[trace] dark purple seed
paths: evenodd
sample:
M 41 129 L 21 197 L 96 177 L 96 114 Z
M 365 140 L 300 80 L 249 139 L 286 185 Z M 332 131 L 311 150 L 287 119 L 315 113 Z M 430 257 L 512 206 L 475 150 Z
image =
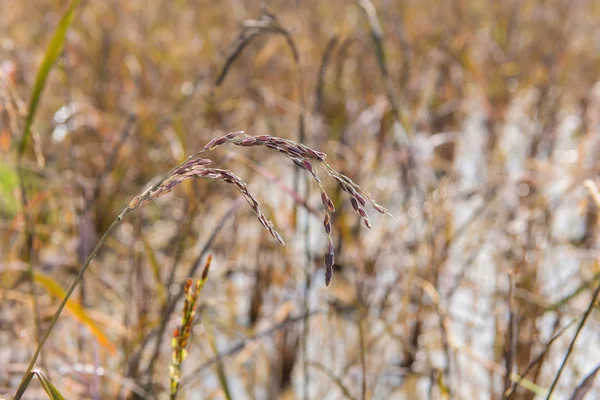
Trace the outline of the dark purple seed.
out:
M 327 253 L 325 256 L 325 264 L 326 268 L 330 268 L 333 266 L 334 262 L 334 256 L 331 254 Z
M 350 198 L 352 206 L 356 212 L 357 210 L 358 212 L 359 206 L 357 200 L 353 197 Z
M 266 142 L 270 140 L 271 136 L 266 135 L 263 135 L 255 137 L 256 141 L 261 142 Z
M 287 150 L 292 153 L 296 156 L 302 156 L 302 154 L 300 150 L 297 147 L 290 145 L 288 147 L 287 145 Z
M 312 158 L 316 159 L 323 162 L 326 156 L 324 153 L 318 152 L 307 147 L 308 148 L 305 148 L 306 153 Z
M 205 146 L 204 149 L 209 149 L 213 147 L 217 139 L 215 138 L 211 139 Z
M 321 191 L 322 202 L 324 206 L 325 207 L 331 212 L 335 212 L 335 208 L 332 201 L 327 195 L 324 191 L 322 193 Z
M 256 144 L 256 139 L 252 137 L 247 137 L 249 138 L 245 138 L 238 144 L 241 146 L 252 146 Z
M 359 211 L 357 212 L 362 216 L 360 217 L 367 218 L 368 218 L 368 216 L 365 210 L 363 209 L 365 208 L 360 207 L 355 211 Z
M 331 267 L 326 267 L 325 276 L 325 280 L 326 286 L 330 286 L 329 285 L 331 282 L 333 275 L 333 268 Z
M 330 212 L 335 212 L 335 207 L 333 201 L 329 198 L 328 197 L 327 207 Z
M 235 177 L 236 176 L 232 173 L 228 171 L 221 171 L 220 174 L 223 178 L 234 179 Z
M 307 170 L 314 174 L 315 173 L 311 163 L 308 160 L 304 159 L 302 161 L 304 165 Z
M 355 196 L 357 200 L 361 205 L 363 207 L 367 206 L 366 205 L 366 202 L 363 196 L 358 193 L 357 192 Z
M 238 132 L 233 132 L 229 133 L 223 137 L 225 137 L 227 141 L 228 140 L 235 138 L 235 137 L 240 135 L 244 133 L 243 131 L 236 131 Z
M 178 175 L 182 174 L 187 171 L 188 167 L 189 166 L 184 165 L 176 169 L 173 173 L 173 175 Z
M 328 214 L 325 214 L 324 221 L 323 223 L 327 234 L 330 234 L 331 230 L 330 218 Z
M 225 136 L 222 137 L 217 139 L 212 147 L 218 146 L 223 144 L 228 141 L 228 138 Z
M 370 229 L 372 228 L 370 221 L 369 222 L 368 218 L 364 218 L 364 223 L 367 228 Z
M 280 145 L 282 146 L 287 145 L 287 141 L 283 139 L 275 137 L 270 137 L 270 142 L 276 144 L 276 145 Z
M 212 162 L 211 160 L 207 159 L 198 158 L 190 161 L 183 166 L 195 167 L 200 166 L 205 166 L 211 164 Z

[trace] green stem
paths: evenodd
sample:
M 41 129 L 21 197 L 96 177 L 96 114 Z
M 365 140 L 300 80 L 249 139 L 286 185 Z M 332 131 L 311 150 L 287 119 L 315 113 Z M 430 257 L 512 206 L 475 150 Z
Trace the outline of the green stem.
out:
M 20 400 L 24 393 L 31 379 L 30 374 L 32 371 L 43 347 L 70 297 L 90 264 L 108 237 L 131 209 L 127 207 L 120 213 L 110 226 L 104 233 L 80 269 L 79 273 L 70 287 L 41 338 L 36 350 L 23 377 L 21 382 L 14 397 L 14 400 Z

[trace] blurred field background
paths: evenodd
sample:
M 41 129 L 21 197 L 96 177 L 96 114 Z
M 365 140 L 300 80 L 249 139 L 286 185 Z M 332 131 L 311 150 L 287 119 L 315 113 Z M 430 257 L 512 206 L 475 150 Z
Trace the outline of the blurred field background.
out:
M 188 356 L 183 366 L 180 399 L 543 399 L 553 383 L 586 311 L 590 311 L 553 391 L 553 399 L 600 398 L 600 379 L 592 383 L 600 362 L 600 315 L 591 302 L 600 277 L 597 206 L 582 182 L 600 179 L 600 2 L 592 0 L 531 0 L 269 1 L 266 7 L 254 1 L 82 1 L 67 35 L 65 46 L 46 83 L 23 162 L 27 201 L 22 198 L 16 162 L 27 106 L 44 52 L 68 2 L 45 0 L 0 1 L 0 396 L 13 396 L 40 336 L 85 258 L 116 215 L 147 185 L 214 138 L 231 131 L 290 138 L 327 153 L 329 163 L 364 187 L 395 216 L 372 215 L 373 230 L 366 229 L 333 180 L 323 180 L 337 207 L 332 220 L 336 259 L 332 285 L 324 286 L 323 258 L 327 243 L 321 220 L 319 191 L 289 161 L 267 150 L 224 146 L 209 155 L 215 164 L 242 176 L 286 241 L 285 248 L 267 234 L 236 191 L 220 183 L 187 180 L 170 194 L 129 214 L 97 256 L 45 346 L 37 365 L 68 399 L 168 399 L 172 333 L 181 317 L 181 286 L 188 277 L 198 279 L 206 257 L 212 253 L 213 264 L 201 298 Z M 30 384 L 25 399 L 47 398 L 37 381 Z

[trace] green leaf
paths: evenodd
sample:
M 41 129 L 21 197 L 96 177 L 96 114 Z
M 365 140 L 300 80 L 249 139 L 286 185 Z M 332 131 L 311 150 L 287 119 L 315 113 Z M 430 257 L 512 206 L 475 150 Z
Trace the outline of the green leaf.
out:
M 44 390 L 48 396 L 52 400 L 65 400 L 64 396 L 60 392 L 52 383 L 43 373 L 39 371 L 34 371 L 39 380 Z
M 23 129 L 21 142 L 19 147 L 18 156 L 20 157 L 25 153 L 31 133 L 31 126 L 33 122 L 46 81 L 50 72 L 61 52 L 65 41 L 68 29 L 73 20 L 76 9 L 81 0 L 73 0 L 63 15 L 59 24 L 48 46 L 43 60 L 37 74 L 29 105 L 27 116 Z

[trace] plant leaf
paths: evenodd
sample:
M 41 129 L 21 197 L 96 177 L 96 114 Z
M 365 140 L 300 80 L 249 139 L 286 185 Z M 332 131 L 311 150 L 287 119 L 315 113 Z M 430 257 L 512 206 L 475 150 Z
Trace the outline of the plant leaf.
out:
M 39 371 L 34 371 L 39 380 L 44 390 L 48 396 L 52 400 L 65 400 L 64 396 L 60 392 L 44 374 Z
M 30 130 L 36 113 L 43 90 L 50 72 L 61 52 L 66 38 L 66 34 L 71 23 L 74 17 L 75 11 L 81 0 L 73 0 L 63 15 L 57 28 L 46 50 L 43 60 L 36 77 L 34 86 L 29 104 L 28 111 L 23 130 L 18 156 L 21 157 L 27 149 L 28 141 L 31 134 Z
M 116 347 L 106 336 L 103 332 L 89 316 L 81 305 L 75 301 L 69 299 L 65 307 L 77 320 L 87 327 L 94 336 L 98 342 L 112 354 L 116 354 Z M 39 284 L 45 288 L 47 292 L 60 299 L 64 298 L 66 293 L 57 281 L 53 279 L 53 278 L 38 271 L 34 271 L 34 280 Z

